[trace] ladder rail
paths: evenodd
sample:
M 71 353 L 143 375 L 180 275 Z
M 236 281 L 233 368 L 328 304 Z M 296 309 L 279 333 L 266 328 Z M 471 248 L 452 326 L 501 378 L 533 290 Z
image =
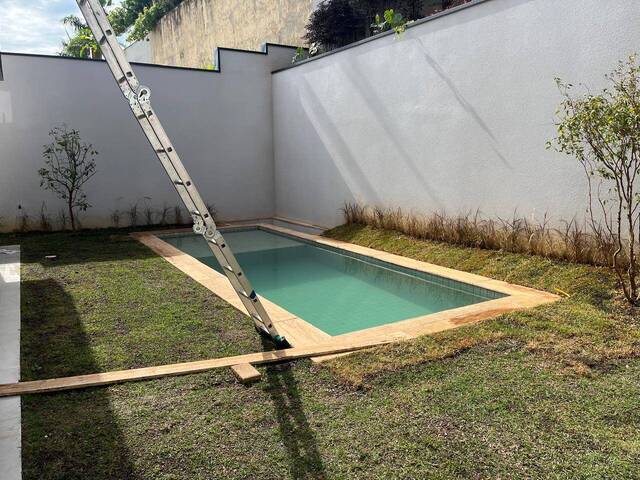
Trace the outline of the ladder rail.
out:
M 199 192 L 186 169 L 150 103 L 150 89 L 140 84 L 117 39 L 103 7 L 98 0 L 76 0 L 88 25 L 101 48 L 105 59 L 115 80 L 129 104 L 134 116 L 194 221 L 194 231 L 204 237 L 211 251 L 245 307 L 252 318 L 257 329 L 271 336 L 277 343 L 286 344 L 286 340 L 279 334 L 270 317 L 218 228 Z

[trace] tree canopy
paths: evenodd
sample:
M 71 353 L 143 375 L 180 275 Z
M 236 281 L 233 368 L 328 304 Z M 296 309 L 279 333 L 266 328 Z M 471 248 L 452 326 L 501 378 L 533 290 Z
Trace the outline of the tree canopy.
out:
M 376 24 L 376 15 L 383 15 L 385 11 L 393 10 L 396 15 L 406 21 L 416 20 L 432 13 L 464 3 L 470 0 L 324 0 L 313 13 L 307 26 L 307 32 L 304 38 L 308 43 L 318 46 L 320 51 L 328 51 L 368 37 L 380 31 Z
M 373 26 L 376 17 L 391 9 L 408 21 L 422 18 L 426 13 L 446 9 L 470 0 L 324 0 L 311 15 L 304 40 L 319 47 L 322 52 L 343 46 L 374 34 L 377 29 Z M 170 11 L 180 5 L 185 0 L 123 0 L 119 5 L 112 8 L 112 0 L 99 0 L 109 11 L 109 18 L 117 35 L 127 34 L 127 41 L 142 40 L 157 24 L 160 19 Z M 63 19 L 64 24 L 73 27 L 73 33 L 63 45 L 61 55 L 91 58 L 100 58 L 101 54 L 100 50 L 84 21 L 74 15 Z
M 117 35 L 122 35 L 127 32 L 127 40 L 134 41 L 144 39 L 162 17 L 171 10 L 179 5 L 184 0 L 123 0 L 121 4 L 109 10 L 109 19 Z M 101 58 L 101 53 L 90 30 L 82 19 L 76 16 L 72 15 L 63 19 L 63 23 L 73 28 L 73 35 L 70 35 L 68 41 L 63 42 L 61 55 L 88 58 Z M 104 7 L 112 7 L 112 0 L 100 0 Z

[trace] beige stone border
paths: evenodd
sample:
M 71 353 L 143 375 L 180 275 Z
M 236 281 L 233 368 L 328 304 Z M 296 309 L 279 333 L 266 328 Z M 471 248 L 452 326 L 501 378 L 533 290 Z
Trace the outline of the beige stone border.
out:
M 279 332 L 284 335 L 292 346 L 303 347 L 324 343 L 331 339 L 350 341 L 360 341 L 382 339 L 402 340 L 438 332 L 481 321 L 506 312 L 539 306 L 560 299 L 557 295 L 480 276 L 337 240 L 300 232 L 274 225 L 261 223 L 243 224 L 237 227 L 254 227 L 269 231 L 279 232 L 323 245 L 375 258 L 393 264 L 436 275 L 502 293 L 509 296 L 479 303 L 335 336 L 331 336 L 264 297 L 260 297 Z M 130 234 L 176 267 L 245 314 L 246 310 L 225 276 L 162 240 L 156 235 L 188 231 L 188 228 L 147 232 L 138 232 Z M 321 361 L 334 357 L 322 357 L 313 360 Z

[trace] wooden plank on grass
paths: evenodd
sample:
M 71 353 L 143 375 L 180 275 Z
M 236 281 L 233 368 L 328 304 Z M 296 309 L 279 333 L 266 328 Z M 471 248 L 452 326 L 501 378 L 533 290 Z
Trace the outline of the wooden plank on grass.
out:
M 263 364 L 352 351 L 376 346 L 393 342 L 396 338 L 391 338 L 361 341 L 341 342 L 334 341 L 329 343 L 305 347 L 255 353 L 230 357 L 134 369 L 51 379 L 0 385 L 0 397 L 39 393 L 45 393 L 65 390 L 86 388 L 90 387 L 171 376 L 183 375 L 202 372 L 217 368 L 226 367 L 241 364 Z
M 252 365 L 248 363 L 233 365 L 231 369 L 236 377 L 241 383 L 245 384 L 252 383 L 258 381 L 261 377 L 261 373 Z

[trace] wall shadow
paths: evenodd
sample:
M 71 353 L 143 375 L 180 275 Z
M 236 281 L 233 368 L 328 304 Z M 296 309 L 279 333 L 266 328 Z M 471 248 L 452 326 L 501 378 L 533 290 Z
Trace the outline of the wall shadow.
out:
M 267 390 L 274 405 L 282 441 L 288 456 L 290 473 L 293 479 L 327 479 L 321 456 L 317 446 L 315 434 L 311 427 L 305 414 L 297 383 L 290 367 L 290 363 L 269 366 L 266 371 Z
M 108 388 L 39 395 L 27 395 L 22 398 L 22 458 L 24 479 L 47 479 L 52 478 L 81 479 L 138 479 L 134 471 L 124 439 L 113 410 Z M 60 284 L 52 280 L 23 281 L 21 303 L 24 314 L 21 339 L 23 380 L 39 377 L 51 378 L 67 372 L 69 363 L 76 366 L 81 365 L 86 371 L 97 371 L 79 315 L 71 298 Z M 54 345 L 48 343 L 49 335 L 54 329 L 64 329 L 65 337 L 69 337 L 68 344 Z M 55 317 L 64 320 L 52 321 L 50 311 L 56 311 Z
M 419 164 L 414 157 L 405 147 L 406 139 L 404 139 L 405 133 L 397 125 L 396 117 L 398 116 L 397 112 L 393 112 L 388 108 L 385 100 L 379 95 L 366 74 L 363 74 L 357 64 L 344 62 L 338 66 L 350 80 L 353 85 L 358 87 L 356 90 L 369 108 L 369 116 L 382 130 L 385 136 L 384 141 L 390 143 L 397 155 L 396 159 L 403 161 L 405 165 L 422 184 L 424 190 L 436 204 L 437 208 L 441 208 L 445 206 L 444 202 L 436 195 L 428 177 L 428 161 L 423 165 Z M 426 152 L 422 152 L 422 159 L 428 158 Z
M 319 137 L 340 175 L 343 182 L 349 189 L 353 198 L 365 198 L 375 204 L 380 203 L 380 197 L 361 166 L 354 156 L 348 143 L 322 102 L 306 78 L 301 78 L 300 97 L 303 108 L 314 130 Z
M 422 38 L 414 38 L 420 45 L 420 50 L 423 55 L 426 62 L 444 83 L 451 92 L 458 103 L 464 109 L 480 128 L 488 138 L 490 147 L 505 166 L 512 170 L 513 168 L 510 162 L 500 151 L 498 147 L 498 142 L 497 138 L 487 123 L 483 119 L 475 108 L 464 96 L 444 70 L 427 51 L 427 47 Z

